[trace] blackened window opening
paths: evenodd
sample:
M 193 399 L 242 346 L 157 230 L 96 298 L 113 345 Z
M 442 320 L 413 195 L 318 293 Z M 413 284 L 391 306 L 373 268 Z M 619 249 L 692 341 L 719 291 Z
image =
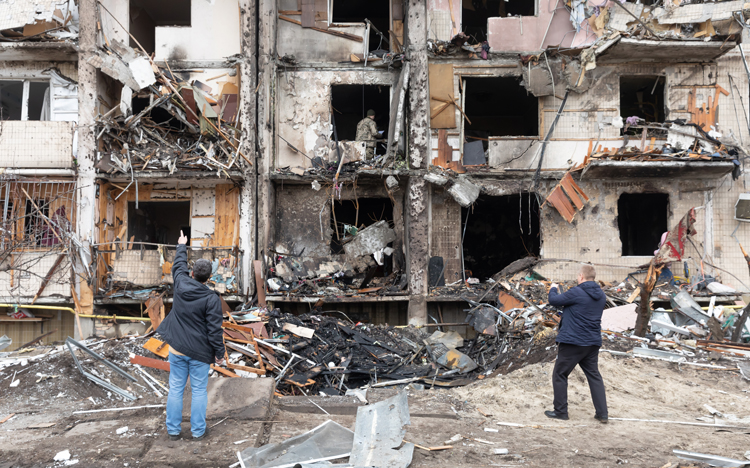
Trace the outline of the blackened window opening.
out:
M 618 224 L 623 256 L 652 256 L 659 246 L 661 235 L 668 230 L 667 224 L 669 195 L 660 193 L 645 193 L 641 194 L 622 194 L 618 200 Z
M 335 216 L 331 216 L 331 227 L 333 231 L 331 242 L 331 254 L 344 254 L 344 244 L 353 237 L 351 233 L 346 233 L 347 226 L 354 226 L 359 230 L 383 220 L 387 221 L 393 229 L 393 204 L 389 198 L 358 198 L 359 211 L 354 200 L 338 200 L 334 202 Z M 384 265 L 379 267 L 374 276 L 387 276 L 392 270 L 391 256 L 384 256 Z M 336 233 L 336 227 L 338 227 L 338 237 Z
M 332 23 L 362 23 L 366 18 L 385 36 L 385 41 L 381 41 L 381 37 L 371 28 L 369 39 L 369 51 L 372 52 L 378 50 L 385 52 L 389 52 L 389 45 L 391 39 L 388 31 L 392 29 L 390 26 L 390 8 L 389 4 L 390 0 L 333 0 Z
M 134 235 L 134 242 L 140 242 L 156 244 L 166 244 L 175 245 L 181 230 L 189 238 L 191 237 L 190 228 L 190 201 L 183 202 L 140 202 L 137 210 L 134 202 L 128 202 L 128 228 L 127 233 L 128 239 L 121 239 L 128 242 Z M 151 250 L 157 249 L 156 245 L 145 245 L 144 249 Z
M 43 114 L 46 114 L 44 120 L 49 120 L 49 112 L 43 112 L 50 109 L 50 101 L 49 91 L 50 85 L 49 81 L 6 81 L 4 80 L 0 82 L 0 120 L 21 120 L 38 121 L 42 120 Z M 28 84 L 28 100 L 24 105 L 24 85 Z M 24 118 L 24 106 L 26 109 L 26 114 Z
M 130 32 L 150 55 L 155 51 L 155 27 L 160 26 L 191 26 L 191 0 L 130 0 L 129 6 Z M 185 59 L 178 53 L 173 53 L 172 60 Z M 131 37 L 130 46 L 134 48 L 139 47 Z
M 520 79 L 513 77 L 494 77 L 490 78 L 465 78 L 465 111 L 472 123 L 465 122 L 465 133 L 467 137 L 472 137 L 486 138 L 490 136 L 539 136 L 539 117 L 538 98 L 532 95 L 520 84 Z
M 625 119 L 629 117 L 638 117 L 648 122 L 665 122 L 665 77 L 654 75 L 638 75 L 634 76 L 620 76 L 620 115 Z M 640 135 L 641 129 L 630 129 L 627 133 Z
M 500 196 L 480 196 L 472 207 L 462 209 L 462 230 L 465 222 L 466 229 L 463 243 L 464 263 L 468 275 L 484 281 L 514 261 L 522 258 L 540 255 L 540 239 L 539 206 L 535 196 L 528 193 L 514 195 Z M 466 222 L 468 209 L 471 211 Z
M 357 125 L 366 115 L 367 111 L 371 109 L 375 111 L 375 121 L 379 131 L 384 131 L 383 135 L 385 136 L 389 125 L 390 101 L 390 87 L 381 85 L 336 85 L 331 87 L 331 98 L 337 134 L 339 141 L 355 141 Z M 376 154 L 384 153 L 383 144 L 378 144 L 376 150 Z

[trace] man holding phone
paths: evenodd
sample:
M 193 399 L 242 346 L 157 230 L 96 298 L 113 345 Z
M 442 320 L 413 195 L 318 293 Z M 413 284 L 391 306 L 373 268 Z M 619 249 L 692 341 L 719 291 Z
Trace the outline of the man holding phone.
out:
M 190 275 L 187 262 L 187 245 L 188 239 L 181 230 L 172 270 L 174 289 L 173 305 L 170 312 L 158 327 L 157 332 L 170 346 L 169 357 L 170 368 L 169 389 L 166 412 L 166 425 L 170 440 L 178 440 L 181 436 L 183 394 L 189 375 L 191 386 L 192 397 L 191 404 L 191 430 L 193 441 L 207 438 L 206 413 L 208 400 L 207 391 L 208 377 L 211 364 L 223 365 L 225 353 L 222 328 L 223 316 L 220 297 L 205 285 L 212 273 L 212 263 L 205 259 L 196 260 Z

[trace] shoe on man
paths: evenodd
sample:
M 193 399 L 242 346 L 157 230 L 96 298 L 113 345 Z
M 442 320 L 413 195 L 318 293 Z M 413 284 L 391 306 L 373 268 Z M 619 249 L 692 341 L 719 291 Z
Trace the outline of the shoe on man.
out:
M 554 419 L 564 420 L 568 420 L 569 418 L 567 414 L 558 413 L 554 411 L 545 411 L 544 414 L 548 417 Z
M 203 440 L 207 438 L 209 431 L 207 427 L 204 432 L 201 436 L 193 436 L 192 439 L 194 441 L 198 441 Z
M 600 421 L 600 422 L 605 424 L 608 423 L 608 416 L 604 416 L 596 415 L 594 417 L 595 419 Z
M 180 434 L 168 434 L 169 440 L 172 441 L 176 441 L 181 439 L 182 437 L 182 433 L 178 433 Z

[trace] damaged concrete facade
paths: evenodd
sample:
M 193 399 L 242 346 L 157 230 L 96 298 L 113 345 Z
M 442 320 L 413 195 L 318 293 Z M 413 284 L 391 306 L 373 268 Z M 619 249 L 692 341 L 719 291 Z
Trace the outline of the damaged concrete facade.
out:
M 464 322 L 466 299 L 477 299 L 469 284 L 485 281 L 514 261 L 530 256 L 543 260 L 534 270 L 553 280 L 574 277 L 578 262 L 596 263 L 601 281 L 618 282 L 651 258 L 663 232 L 671 229 L 690 208 L 696 207 L 702 245 L 695 245 L 689 265 L 672 265 L 675 276 L 715 274 L 739 290 L 750 284 L 745 260 L 737 243 L 750 244 L 744 224 L 734 220 L 734 204 L 746 188 L 742 168 L 748 140 L 748 78 L 740 49 L 746 26 L 741 2 L 693 3 L 655 8 L 638 4 L 563 2 L 552 12 L 538 2 L 464 2 L 448 0 L 374 2 L 389 10 L 383 36 L 373 35 L 366 20 L 376 7 L 360 5 L 345 12 L 334 2 L 261 1 L 259 21 L 259 145 L 264 166 L 259 168 L 259 239 L 270 282 L 268 301 L 281 308 L 305 312 L 311 306 L 363 314 L 368 318 L 393 323 Z M 385 268 L 375 265 L 371 256 L 364 267 L 334 248 L 349 237 L 351 205 L 360 215 L 358 229 L 385 219 L 395 231 L 394 252 Z M 388 142 L 367 160 L 362 145 L 340 129 L 365 117 L 366 110 L 378 105 L 373 88 L 390 87 L 387 118 L 377 111 L 376 123 Z M 373 217 L 369 202 L 389 196 L 392 212 Z M 336 97 L 346 85 L 354 89 L 347 101 Z M 393 118 L 404 126 L 397 136 L 392 133 Z M 402 81 L 408 90 L 402 102 L 397 89 Z M 377 270 L 375 285 L 367 273 L 368 267 Z M 335 263 L 340 277 L 328 269 Z
M 290 311 L 308 311 L 312 305 L 390 324 L 464 323 L 466 299 L 476 298 L 470 284 L 484 282 L 514 261 L 531 255 L 544 261 L 535 270 L 549 279 L 570 278 L 581 261 L 597 264 L 602 281 L 620 281 L 630 267 L 647 263 L 662 234 L 696 206 L 701 240 L 687 269 L 674 267 L 675 275 L 732 272 L 722 281 L 742 290 L 750 279 L 738 242 L 750 246 L 750 233 L 735 217 L 735 204 L 745 190 L 744 159 L 748 142 L 748 78 L 740 47 L 746 34 L 742 2 L 696 3 L 655 8 L 638 4 L 560 3 L 553 12 L 537 1 L 464 3 L 457 0 L 387 0 L 352 2 L 325 0 L 176 0 L 153 5 L 142 0 L 52 0 L 16 10 L 2 25 L 0 84 L 19 104 L 3 104 L 0 162 L 4 169 L 5 224 L 33 245 L 14 246 L 12 258 L 39 257 L 26 272 L 3 271 L 4 303 L 59 305 L 89 316 L 150 316 L 142 302 L 165 291 L 165 313 L 169 310 L 170 267 L 179 230 L 189 230 L 192 258 L 212 259 L 216 272 L 210 284 L 232 307 L 253 299 Z M 357 141 L 358 125 L 374 109 L 377 140 Z M 74 316 L 64 309 L 58 318 L 71 335 Z M 91 334 L 97 319 L 89 317 L 75 333 Z
M 235 306 L 252 286 L 250 267 L 254 254 L 255 200 L 255 98 L 256 4 L 252 1 L 209 2 L 200 0 L 149 2 L 137 0 L 51 0 L 40 2 L 3 2 L 2 42 L 0 46 L 2 101 L 2 135 L 0 142 L 4 215 L 2 302 L 21 314 L 3 322 L 2 332 L 18 342 L 56 328 L 51 339 L 143 331 L 150 325 L 139 318 L 163 317 L 171 305 L 171 264 L 176 236 L 182 229 L 190 239 L 190 259 L 207 258 L 215 264 L 210 286 Z M 148 309 L 142 304 L 150 297 L 158 304 Z

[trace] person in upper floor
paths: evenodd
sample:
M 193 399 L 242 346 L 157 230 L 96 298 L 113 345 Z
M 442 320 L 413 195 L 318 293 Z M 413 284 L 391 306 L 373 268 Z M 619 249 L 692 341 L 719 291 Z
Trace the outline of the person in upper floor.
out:
M 366 160 L 370 160 L 374 157 L 376 145 L 376 140 L 379 139 L 379 135 L 377 125 L 375 122 L 376 113 L 372 108 L 366 112 L 366 117 L 357 124 L 356 137 L 356 141 L 364 141 L 366 148 Z

